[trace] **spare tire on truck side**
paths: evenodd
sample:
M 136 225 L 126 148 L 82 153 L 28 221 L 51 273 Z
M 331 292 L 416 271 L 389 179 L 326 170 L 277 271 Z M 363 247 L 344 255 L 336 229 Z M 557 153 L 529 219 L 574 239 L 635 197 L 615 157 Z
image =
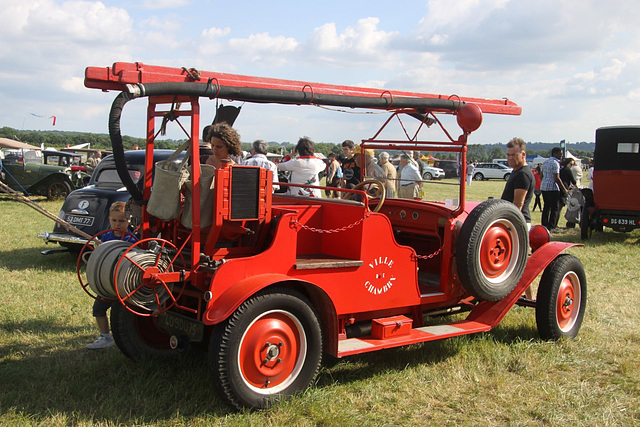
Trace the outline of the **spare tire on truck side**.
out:
M 527 227 L 523 215 L 513 203 L 498 199 L 491 199 L 480 204 L 473 209 L 462 226 L 456 245 L 456 261 L 458 274 L 461 283 L 468 292 L 479 299 L 487 301 L 497 301 L 509 295 L 521 278 L 527 261 L 529 243 Z

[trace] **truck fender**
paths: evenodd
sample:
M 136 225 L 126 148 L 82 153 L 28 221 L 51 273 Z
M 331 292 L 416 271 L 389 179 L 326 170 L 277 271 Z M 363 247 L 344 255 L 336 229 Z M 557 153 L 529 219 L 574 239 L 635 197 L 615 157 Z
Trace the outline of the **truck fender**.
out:
M 240 280 L 224 291 L 219 297 L 212 299 L 203 315 L 203 323 L 210 325 L 218 324 L 226 319 L 246 300 L 254 294 L 270 286 L 277 284 L 298 289 L 307 296 L 318 313 L 323 330 L 323 338 L 324 352 L 336 357 L 338 346 L 338 323 L 335 307 L 331 299 L 323 290 L 312 283 L 293 278 L 282 274 L 262 274 L 253 276 Z
M 41 188 L 45 189 L 52 181 L 58 180 L 67 182 L 71 186 L 72 190 L 75 188 L 68 174 L 60 172 L 59 173 L 55 173 L 47 176 L 40 180 L 36 183 L 32 185 L 32 188 Z
M 270 273 L 251 276 L 236 282 L 224 291 L 217 297 L 212 298 L 203 316 L 203 322 L 208 325 L 220 323 L 228 317 L 248 298 L 266 287 L 279 283 L 296 287 L 315 286 L 309 283 L 283 274 Z

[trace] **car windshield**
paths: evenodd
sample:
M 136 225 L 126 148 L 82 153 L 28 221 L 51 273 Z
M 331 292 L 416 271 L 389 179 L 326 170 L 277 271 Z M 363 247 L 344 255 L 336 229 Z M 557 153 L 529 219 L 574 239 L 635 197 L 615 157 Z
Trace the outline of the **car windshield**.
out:
M 95 183 L 96 187 L 101 188 L 108 188 L 112 189 L 116 188 L 120 188 L 124 186 L 118 174 L 116 168 L 112 169 L 104 169 L 100 170 L 98 175 L 95 178 Z M 130 176 L 135 184 L 137 184 L 141 176 L 141 172 L 137 170 L 133 169 L 128 170 Z

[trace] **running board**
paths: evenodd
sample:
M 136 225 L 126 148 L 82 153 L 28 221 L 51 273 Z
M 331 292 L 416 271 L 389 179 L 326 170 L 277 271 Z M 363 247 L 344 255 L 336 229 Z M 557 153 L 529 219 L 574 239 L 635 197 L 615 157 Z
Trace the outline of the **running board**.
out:
M 344 339 L 338 342 L 338 357 L 342 357 L 357 354 L 418 343 L 437 340 L 457 336 L 485 332 L 491 329 L 489 325 L 475 321 L 460 321 L 448 324 L 428 326 L 411 329 L 409 333 L 405 335 L 392 337 L 384 339 L 376 339 L 370 336 L 366 337 Z

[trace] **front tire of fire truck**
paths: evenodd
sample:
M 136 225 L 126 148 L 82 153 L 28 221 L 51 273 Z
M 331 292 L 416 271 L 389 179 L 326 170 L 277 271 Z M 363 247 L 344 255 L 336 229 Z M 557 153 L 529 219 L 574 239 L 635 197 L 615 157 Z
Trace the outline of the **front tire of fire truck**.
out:
M 515 287 L 519 281 L 526 265 L 529 245 L 527 228 L 524 218 L 521 213 L 513 203 L 498 199 L 491 199 L 480 204 L 469 214 L 462 227 L 456 245 L 456 262 L 460 281 L 468 292 L 479 299 L 487 301 L 497 301 L 507 296 Z
M 126 356 L 136 361 L 151 358 L 160 358 L 175 357 L 181 353 L 170 348 L 170 335 L 158 326 L 158 316 L 138 316 L 116 301 L 112 305 L 110 318 L 113 337 L 120 351 Z
M 238 409 L 245 408 L 263 409 L 282 399 L 304 390 L 311 384 L 320 367 L 323 350 L 321 329 L 317 314 L 307 299 L 298 292 L 284 288 L 263 290 L 247 300 L 224 322 L 217 326 L 210 347 L 210 366 L 217 389 L 225 400 Z
M 583 320 L 587 297 L 587 284 L 584 269 L 579 259 L 569 254 L 564 254 L 557 257 L 545 270 L 542 276 L 538 290 L 536 305 L 536 322 L 540 337 L 544 340 L 557 340 L 563 338 L 573 338 L 577 335 Z

